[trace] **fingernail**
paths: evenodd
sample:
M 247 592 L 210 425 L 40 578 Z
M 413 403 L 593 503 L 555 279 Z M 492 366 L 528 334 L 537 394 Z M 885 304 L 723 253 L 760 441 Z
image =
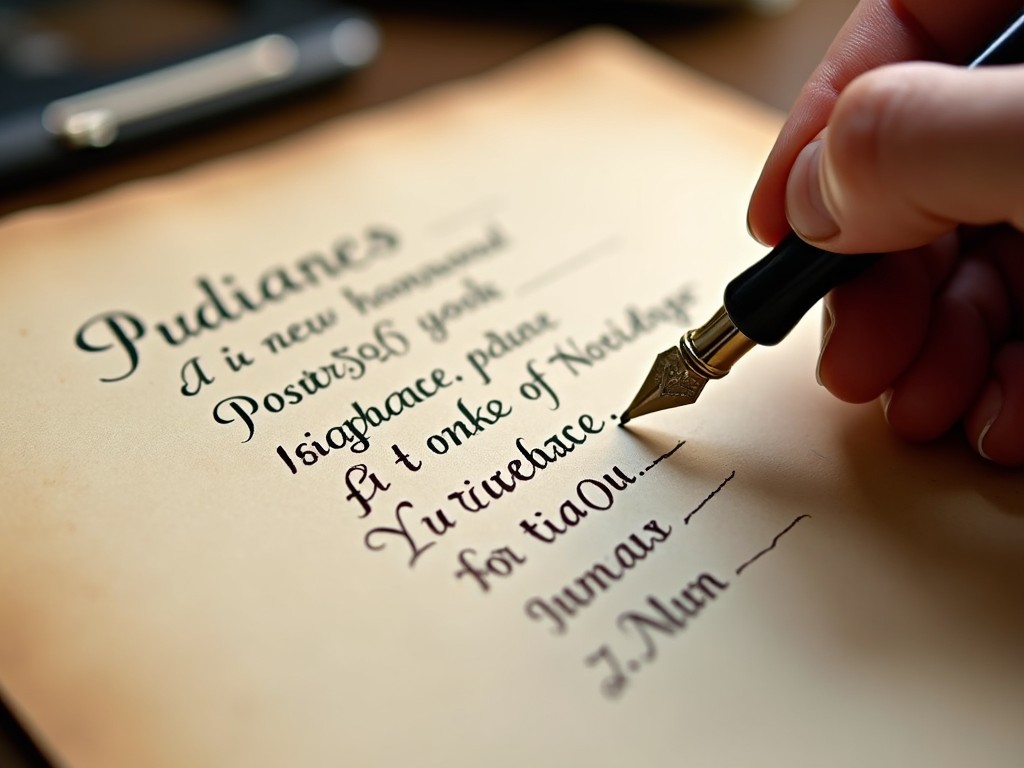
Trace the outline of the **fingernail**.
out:
M 888 389 L 880 395 L 879 399 L 883 412 L 884 417 L 887 423 L 889 423 L 889 409 L 893 396 L 893 389 Z
M 821 349 L 818 359 L 815 373 L 817 382 L 820 386 L 824 386 L 821 376 L 821 365 L 827 346 L 835 325 L 835 318 L 826 298 L 822 305 L 822 316 Z
M 997 382 L 993 381 L 987 385 L 980 398 L 976 407 L 978 412 L 984 419 L 984 425 L 980 431 L 976 445 L 977 452 L 987 460 L 992 461 L 991 457 L 987 454 L 984 448 L 984 441 L 989 431 L 999 416 L 1003 403 L 1003 398 L 1000 386 Z
M 806 240 L 815 241 L 827 240 L 838 234 L 839 228 L 827 204 L 823 187 L 825 180 L 822 168 L 823 156 L 823 140 L 817 139 L 808 144 L 800 153 L 794 163 L 787 182 L 786 197 L 786 207 L 788 220 L 796 233 Z

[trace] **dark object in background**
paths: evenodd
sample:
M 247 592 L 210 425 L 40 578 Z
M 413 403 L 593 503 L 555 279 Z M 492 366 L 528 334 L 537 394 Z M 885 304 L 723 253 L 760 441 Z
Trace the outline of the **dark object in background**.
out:
M 367 64 L 378 52 L 377 30 L 365 15 L 339 4 L 313 0 L 240 0 L 236 2 L 149 0 L 0 0 L 0 190 L 96 161 L 113 150 L 158 139 L 180 129 L 336 79 Z M 194 6 L 182 15 L 183 5 Z
M 0 766 L 7 768 L 50 768 L 51 764 L 13 716 L 0 695 Z

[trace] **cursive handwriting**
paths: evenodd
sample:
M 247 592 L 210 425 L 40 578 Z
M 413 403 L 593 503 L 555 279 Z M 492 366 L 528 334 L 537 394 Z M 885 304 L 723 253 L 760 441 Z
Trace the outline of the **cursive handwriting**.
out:
M 435 280 L 444 278 L 476 261 L 505 249 L 508 244 L 508 239 L 501 229 L 491 225 L 482 238 L 461 247 L 436 260 L 427 262 L 415 270 L 401 275 L 394 279 L 376 286 L 368 292 L 357 291 L 350 287 L 342 287 L 342 295 L 360 315 L 365 315 L 403 297 L 431 286 Z
M 170 318 L 153 324 L 156 336 L 169 346 L 177 347 L 203 334 L 217 330 L 227 323 L 233 323 L 319 285 L 325 280 L 334 279 L 397 251 L 400 243 L 398 235 L 388 227 L 370 226 L 358 237 L 344 237 L 337 240 L 329 251 L 313 253 L 299 259 L 289 266 L 274 266 L 261 273 L 250 288 L 241 287 L 234 275 L 226 275 L 216 280 L 203 276 L 194 281 L 201 300 L 192 310 L 182 311 Z M 119 353 L 123 361 L 119 373 L 99 378 L 103 382 L 116 382 L 129 378 L 139 367 L 142 343 L 149 335 L 150 324 L 140 316 L 125 311 L 109 311 L 95 315 L 80 326 L 74 337 L 77 348 L 88 353 Z
M 532 597 L 523 606 L 527 616 L 536 621 L 551 621 L 551 634 L 562 635 L 567 631 L 568 621 L 592 603 L 601 594 L 607 591 L 649 555 L 657 545 L 667 541 L 672 531 L 672 527 L 665 527 L 653 520 L 643 525 L 643 530 L 616 544 L 610 556 L 603 561 L 595 563 L 572 582 L 548 598 Z
M 707 610 L 709 604 L 728 588 L 729 583 L 708 573 L 702 573 L 683 588 L 667 598 L 648 595 L 642 608 L 621 612 L 616 619 L 617 628 L 627 637 L 633 636 L 641 643 L 638 651 L 633 644 L 616 650 L 609 644 L 605 643 L 583 660 L 587 667 L 603 666 L 608 675 L 600 682 L 600 689 L 605 696 L 614 699 L 621 695 L 630 681 L 630 675 L 634 675 L 658 658 L 658 642 L 660 638 L 674 638 Z M 628 657 L 624 663 L 621 659 L 624 655 Z

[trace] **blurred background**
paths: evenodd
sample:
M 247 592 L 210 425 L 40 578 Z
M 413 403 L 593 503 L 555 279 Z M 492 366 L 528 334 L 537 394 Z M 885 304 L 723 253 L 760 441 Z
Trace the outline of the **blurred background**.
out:
M 164 173 L 299 132 L 331 118 L 393 100 L 449 80 L 486 71 L 537 46 L 590 24 L 611 24 L 625 29 L 676 59 L 767 104 L 784 111 L 857 0 L 523 0 L 513 3 L 455 0 L 368 0 L 354 8 L 329 0 L 0 0 L 0 216 L 34 205 L 73 199 L 130 179 Z M 257 84 L 248 94 L 218 94 L 199 106 L 181 105 L 154 118 L 136 116 L 111 137 L 109 116 L 93 108 L 71 114 L 67 99 L 223 50 L 240 50 L 244 43 L 282 32 L 301 47 L 296 72 Z M 196 79 L 154 86 L 148 81 L 129 96 L 167 92 L 172 102 L 196 87 Z M 352 17 L 362 24 L 347 24 L 346 52 L 325 58 L 329 30 Z
M 301 132 L 336 117 L 389 102 L 437 84 L 486 71 L 551 40 L 593 24 L 617 25 L 686 65 L 784 112 L 857 0 L 589 0 L 534 0 L 470 2 L 368 0 L 354 8 L 326 0 L 0 0 L 0 218 L 33 206 L 81 198 L 126 181 L 163 174 Z M 23 768 L 50 765 L 0 702 L 0 767 Z

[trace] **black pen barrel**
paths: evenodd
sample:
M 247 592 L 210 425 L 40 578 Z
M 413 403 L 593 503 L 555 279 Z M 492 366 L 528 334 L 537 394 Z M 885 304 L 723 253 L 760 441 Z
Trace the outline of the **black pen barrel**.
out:
M 725 308 L 737 329 L 759 345 L 771 346 L 780 342 L 795 326 L 811 307 L 832 288 L 860 274 L 878 259 L 877 255 L 847 255 L 828 252 L 811 245 L 791 233 L 768 254 L 731 281 L 726 288 L 724 300 Z
M 810 308 L 832 288 L 859 275 L 879 258 L 878 254 L 852 256 L 828 252 L 807 243 L 791 233 L 767 255 L 730 282 L 725 291 L 725 307 L 737 329 L 756 343 L 770 346 L 778 343 L 788 334 Z M 969 64 L 969 68 L 1006 64 L 1015 64 L 1024 61 L 1024 12 Z

